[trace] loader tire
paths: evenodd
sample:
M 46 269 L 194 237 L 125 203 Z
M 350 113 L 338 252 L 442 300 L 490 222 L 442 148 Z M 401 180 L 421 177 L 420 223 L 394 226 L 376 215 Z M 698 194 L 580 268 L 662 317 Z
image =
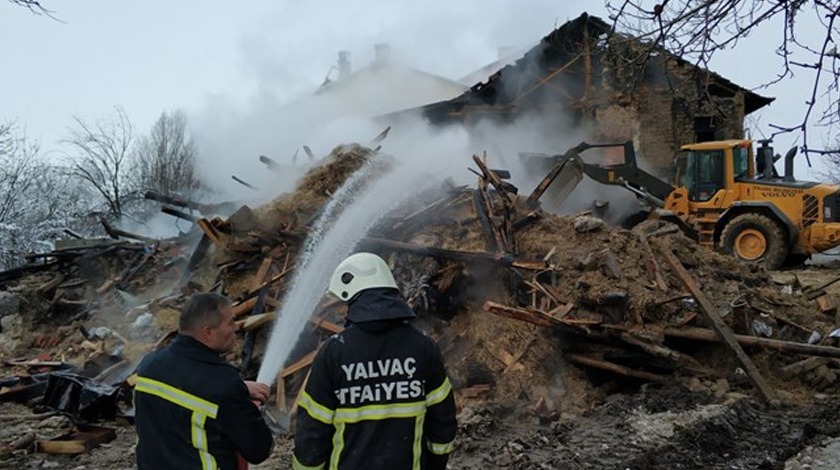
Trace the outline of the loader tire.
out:
M 735 217 L 727 223 L 721 235 L 721 248 L 727 253 L 739 259 L 750 262 L 764 262 L 766 269 L 776 269 L 783 264 L 788 255 L 788 248 L 783 230 L 775 221 L 761 214 L 743 214 Z

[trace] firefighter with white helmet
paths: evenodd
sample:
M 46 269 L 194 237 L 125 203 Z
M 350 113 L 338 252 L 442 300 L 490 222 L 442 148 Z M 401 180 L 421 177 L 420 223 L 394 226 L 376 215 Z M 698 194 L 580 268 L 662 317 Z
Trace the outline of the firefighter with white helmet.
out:
M 326 342 L 315 357 L 310 377 L 300 398 L 293 461 L 293 469 L 399 469 L 444 470 L 453 447 L 456 427 L 454 398 L 439 349 L 432 340 L 408 323 L 416 316 L 402 298 L 390 269 L 383 259 L 372 253 L 355 253 L 340 263 L 330 280 L 329 291 L 348 304 L 346 329 Z

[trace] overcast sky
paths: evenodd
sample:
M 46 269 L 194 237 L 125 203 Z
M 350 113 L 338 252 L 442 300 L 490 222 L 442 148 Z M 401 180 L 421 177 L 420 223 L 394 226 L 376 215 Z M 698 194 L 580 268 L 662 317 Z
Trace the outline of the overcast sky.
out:
M 15 119 L 29 137 L 39 139 L 44 150 L 55 153 L 73 114 L 88 119 L 104 117 L 121 105 L 139 132 L 146 132 L 163 110 L 185 109 L 194 125 L 227 114 L 243 113 L 269 98 L 281 104 L 316 88 L 330 71 L 339 50 L 350 50 L 354 64 L 366 64 L 372 59 L 374 43 L 390 43 L 396 57 L 408 65 L 455 80 L 496 59 L 498 46 L 522 47 L 533 44 L 557 26 L 583 12 L 606 17 L 602 2 L 562 2 L 554 0 L 432 0 L 414 1 L 368 0 L 363 2 L 258 0 L 247 2 L 196 0 L 127 2 L 82 0 L 71 2 L 43 1 L 60 21 L 31 14 L 28 10 L 0 0 L 0 43 L 4 44 L 0 90 L 0 121 Z M 775 73 L 778 62 L 773 53 L 778 30 L 767 30 L 712 65 L 714 70 L 746 88 L 757 86 Z M 775 103 L 756 117 L 757 129 L 767 132 L 767 123 L 796 124 L 808 92 L 808 77 L 800 77 L 800 83 L 787 83 L 758 93 L 778 97 Z M 793 136 L 777 139 L 777 149 L 785 149 L 795 143 Z

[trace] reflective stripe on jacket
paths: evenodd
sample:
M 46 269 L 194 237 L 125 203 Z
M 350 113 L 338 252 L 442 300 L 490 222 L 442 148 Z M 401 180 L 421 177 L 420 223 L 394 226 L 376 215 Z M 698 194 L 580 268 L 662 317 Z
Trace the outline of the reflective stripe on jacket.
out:
M 219 355 L 191 337 L 179 335 L 172 344 L 147 356 L 139 366 L 134 398 L 135 410 L 135 425 L 138 434 L 137 465 L 140 470 L 178 469 L 227 470 L 236 468 L 236 452 L 240 453 L 250 462 L 261 462 L 267 458 L 273 447 L 273 438 L 258 409 L 251 403 L 247 389 L 235 368 L 224 361 Z
M 404 322 L 394 322 L 382 331 L 365 331 L 363 324 L 355 324 L 330 339 L 319 352 L 313 364 L 310 377 L 300 399 L 292 468 L 301 470 L 320 469 L 431 469 L 439 466 L 430 464 L 438 456 L 446 457 L 452 450 L 456 428 L 454 398 L 439 350 L 431 339 Z

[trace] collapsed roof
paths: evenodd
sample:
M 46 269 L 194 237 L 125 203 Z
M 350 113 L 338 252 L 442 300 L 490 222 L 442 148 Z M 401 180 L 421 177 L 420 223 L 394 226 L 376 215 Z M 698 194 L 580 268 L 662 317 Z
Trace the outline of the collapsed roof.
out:
M 756 94 L 715 73 L 692 64 L 660 47 L 648 45 L 639 39 L 614 32 L 609 24 L 597 17 L 583 13 L 580 17 L 561 26 L 546 36 L 520 59 L 496 72 L 485 82 L 478 83 L 456 98 L 435 103 L 420 108 L 424 117 L 433 123 L 440 124 L 461 120 L 471 111 L 496 115 L 515 115 L 525 110 L 545 108 L 545 103 L 560 100 L 566 107 L 573 108 L 588 97 L 596 83 L 602 87 L 617 89 L 637 86 L 636 80 L 617 80 L 622 73 L 630 72 L 632 67 L 641 66 L 641 82 L 664 85 L 674 79 L 674 67 L 688 71 L 698 88 L 702 88 L 712 96 L 731 97 L 738 93 L 744 95 L 744 114 L 749 114 L 771 103 L 773 99 Z M 616 55 L 636 59 L 642 57 L 641 61 L 626 61 L 617 67 L 613 61 Z

